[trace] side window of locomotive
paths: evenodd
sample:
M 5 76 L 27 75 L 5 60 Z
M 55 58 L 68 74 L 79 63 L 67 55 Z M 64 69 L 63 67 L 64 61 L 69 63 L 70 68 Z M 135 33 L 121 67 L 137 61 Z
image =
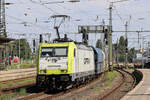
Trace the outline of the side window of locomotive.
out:
M 68 48 L 66 47 L 55 47 L 54 53 L 55 52 L 54 56 L 57 57 L 67 57 L 68 55 Z
M 74 57 L 76 57 L 76 49 L 74 49 Z

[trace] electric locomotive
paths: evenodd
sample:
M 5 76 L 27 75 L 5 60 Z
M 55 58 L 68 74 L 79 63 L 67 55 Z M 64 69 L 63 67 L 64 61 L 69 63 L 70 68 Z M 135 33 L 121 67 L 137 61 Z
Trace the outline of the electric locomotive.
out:
M 77 44 L 74 42 L 61 42 L 59 43 L 42 43 L 40 46 L 38 56 L 38 64 L 37 73 L 36 84 L 41 87 L 46 88 L 52 89 L 64 89 L 71 85 L 76 85 L 80 83 L 82 83 L 95 77 L 95 69 L 94 52 L 92 47 L 85 45 L 81 44 Z

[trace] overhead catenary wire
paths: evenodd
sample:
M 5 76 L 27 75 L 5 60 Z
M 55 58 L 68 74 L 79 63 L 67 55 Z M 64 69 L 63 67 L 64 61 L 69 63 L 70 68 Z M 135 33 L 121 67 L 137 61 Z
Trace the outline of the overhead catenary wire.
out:
M 16 17 L 9 15 L 5 15 L 11 18 L 12 19 L 14 19 L 18 21 L 18 20 L 22 23 L 15 23 L 18 24 L 23 24 L 24 23 L 32 25 L 30 26 L 33 27 L 37 27 L 43 30 L 46 29 L 47 29 L 47 28 L 36 24 L 28 21 L 26 21 L 17 17 Z
M 113 6 L 115 9 L 117 17 L 118 16 L 124 26 L 124 21 L 120 14 L 119 13 L 116 7 L 117 6 Z
M 39 4 L 46 7 L 47 9 L 47 6 L 43 5 L 42 2 L 36 2 L 38 1 L 29 0 L 33 3 Z M 66 8 L 67 7 L 63 7 L 62 5 L 56 3 L 56 5 L 62 6 L 65 10 Z M 48 6 L 48 9 L 51 9 L 52 12 L 55 11 L 50 8 Z M 53 12 L 55 13 L 57 13 L 57 12 Z M 55 4 L 55 3 L 54 2 L 54 4 Z M 68 9 L 67 8 L 67 10 L 68 10 Z M 74 19 L 74 18 L 73 17 L 73 19 Z
M 32 3 L 41 5 L 42 6 L 48 9 L 52 12 L 54 13 L 52 14 L 60 14 L 58 13 L 54 10 L 48 7 L 42 3 L 41 2 L 37 2 L 32 0 L 30 0 Z

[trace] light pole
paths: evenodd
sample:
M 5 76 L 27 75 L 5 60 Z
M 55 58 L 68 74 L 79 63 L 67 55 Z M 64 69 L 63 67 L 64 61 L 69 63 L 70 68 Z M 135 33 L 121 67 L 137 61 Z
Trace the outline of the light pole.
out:
M 21 60 L 20 57 L 20 35 L 19 38 L 19 64 L 18 69 L 20 69 Z
M 109 60 L 108 58 L 109 64 L 108 62 L 109 66 L 109 70 L 111 70 L 112 64 L 112 12 L 113 2 L 111 2 L 109 9 L 109 32 L 108 39 L 109 37 L 108 44 L 109 49 L 108 47 L 109 50 L 109 55 L 108 53 L 109 56 Z
M 25 36 L 25 34 L 20 34 L 14 33 L 17 35 L 19 35 L 19 65 L 17 66 L 19 70 L 20 68 L 21 61 L 20 52 L 20 36 Z
M 127 34 L 128 26 L 128 22 L 126 22 L 125 27 L 125 32 L 126 30 L 125 35 L 125 49 L 126 47 L 125 54 L 125 66 L 127 69 L 127 65 L 128 59 L 127 60 L 128 53 L 128 39 Z
M 109 37 L 108 37 L 109 39 L 108 44 L 109 42 L 108 46 L 109 44 L 109 70 L 113 69 L 112 68 L 112 8 L 114 3 L 122 2 L 127 1 L 129 0 L 122 0 L 118 1 L 110 2 L 109 11 Z

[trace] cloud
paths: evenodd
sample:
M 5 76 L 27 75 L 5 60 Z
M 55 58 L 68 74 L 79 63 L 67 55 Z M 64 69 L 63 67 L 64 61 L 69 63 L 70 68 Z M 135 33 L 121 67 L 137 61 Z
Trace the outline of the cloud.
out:
M 77 28 L 77 26 L 81 24 L 102 24 L 100 23 L 102 19 L 105 19 L 107 25 L 109 21 L 109 5 L 111 1 L 118 1 L 116 0 L 80 0 L 80 2 L 74 3 L 66 2 L 69 0 L 50 0 L 52 2 L 60 1 L 64 1 L 64 3 L 53 4 L 49 4 L 45 5 L 40 4 L 39 0 L 6 0 L 6 2 L 14 3 L 13 5 L 5 6 L 9 9 L 6 9 L 6 13 L 7 25 L 7 31 L 10 33 L 14 31 L 12 29 L 18 30 L 20 32 L 26 33 L 31 32 L 36 33 L 49 32 L 54 33 L 53 26 L 52 22 L 46 23 L 45 22 L 51 21 L 53 20 L 49 19 L 51 15 L 56 14 L 66 14 L 71 16 L 70 27 L 72 27 L 68 29 L 74 28 L 72 30 L 78 29 Z M 115 3 L 113 9 L 113 29 L 118 30 L 124 30 L 124 25 L 121 20 L 122 17 L 123 22 L 129 20 L 129 16 L 131 15 L 131 21 L 129 25 L 129 29 L 133 30 L 137 30 L 141 28 L 141 27 L 145 29 L 150 29 L 150 25 L 149 20 L 150 15 L 149 12 L 150 12 L 149 8 L 150 0 L 128 0 L 130 1 Z M 10 23 L 15 22 L 18 23 L 25 22 L 29 23 L 30 27 L 24 26 L 21 24 L 16 24 L 14 25 Z M 45 0 L 41 0 L 41 2 L 49 2 L 49 0 Z M 95 20 L 97 16 L 99 16 L 99 18 L 96 22 Z M 144 18 L 144 20 L 137 20 L 140 18 Z M 35 21 L 37 18 L 38 22 L 36 24 Z M 122 33 L 121 32 L 118 36 L 122 35 Z M 116 12 L 117 9 L 118 15 Z M 63 31 L 63 28 L 60 29 Z M 77 20 L 78 18 L 78 21 L 74 21 Z M 26 17 L 25 15 L 26 12 Z M 13 17 L 8 17 L 11 16 Z M 120 16 L 121 18 L 118 17 Z

